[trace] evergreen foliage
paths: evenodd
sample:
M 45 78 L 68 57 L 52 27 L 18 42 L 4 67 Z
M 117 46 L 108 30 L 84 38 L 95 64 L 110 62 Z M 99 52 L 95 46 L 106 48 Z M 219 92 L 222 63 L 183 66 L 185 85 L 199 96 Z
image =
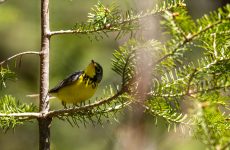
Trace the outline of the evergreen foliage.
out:
M 0 98 L 0 113 L 8 114 L 19 113 L 34 112 L 38 110 L 36 106 L 33 104 L 28 104 L 22 103 L 14 98 L 13 96 L 9 95 L 5 95 L 5 96 Z M 21 125 L 25 122 L 27 118 L 14 116 L 15 115 L 7 116 L 8 117 L 2 116 L 0 114 L 0 127 L 5 131 L 6 131 L 11 128 L 15 128 L 16 125 Z
M 3 88 L 3 87 L 6 88 L 6 84 L 7 80 L 15 80 L 16 78 L 16 77 L 15 73 L 10 70 L 9 68 L 5 68 L 1 67 L 0 74 L 1 75 L 0 78 L 0 87 Z
M 118 32 L 116 39 L 120 38 L 127 34 L 131 32 L 132 35 L 133 31 L 139 29 L 139 20 L 143 18 L 163 12 L 174 7 L 183 7 L 184 5 L 183 0 L 178 0 L 170 1 L 172 0 L 167 0 L 155 6 L 155 8 L 141 12 L 137 13 L 132 10 L 127 10 L 129 11 L 124 12 L 121 10 L 119 8 L 115 3 L 110 5 L 111 6 L 107 6 L 103 5 L 99 0 L 98 4 L 93 7 L 88 15 L 88 19 L 86 23 L 76 23 L 73 29 L 73 30 L 77 31 L 74 33 L 86 34 L 89 36 L 95 35 L 92 37 L 97 40 L 104 37 L 102 36 L 104 35 L 108 37 L 108 33 L 111 32 Z
M 160 41 L 153 39 L 146 41 L 133 38 L 129 40 L 113 52 L 112 68 L 121 78 L 121 83 L 115 88 L 110 87 L 105 89 L 105 95 L 100 99 L 88 104 L 83 104 L 69 108 L 63 113 L 57 113 L 63 111 L 51 112 L 45 115 L 52 117 L 56 117 L 77 126 L 81 123 L 103 124 L 103 119 L 116 118 L 116 113 L 129 106 L 130 104 L 135 103 L 143 107 L 145 112 L 151 114 L 154 118 L 156 122 L 160 118 L 165 120 L 169 129 L 174 127 L 175 131 L 179 125 L 183 131 L 185 126 L 193 130 L 193 135 L 205 144 L 210 149 L 228 149 L 230 136 L 229 96 L 230 78 L 230 14 L 230 4 L 226 6 L 208 14 L 194 21 L 188 14 L 188 12 L 182 0 L 168 0 L 152 9 L 145 12 L 136 13 L 133 11 L 128 11 L 123 14 L 116 5 L 112 5 L 107 7 L 99 2 L 88 15 L 88 19 L 86 23 L 77 23 L 74 28 L 75 33 L 83 33 L 90 36 L 93 34 L 96 39 L 105 35 L 110 32 L 118 32 L 117 38 L 121 38 L 128 33 L 140 29 L 139 20 L 148 16 L 163 13 L 161 22 L 164 31 L 169 39 L 165 41 Z M 28 116 L 14 117 L 6 116 L 11 113 L 16 113 L 33 112 L 37 110 L 34 105 L 19 104 L 12 96 L 5 96 L 0 100 L 1 124 L 2 129 L 14 128 L 18 124 L 22 124 L 24 120 L 29 120 Z M 1 68 L 1 85 L 5 86 L 6 79 L 14 79 L 15 74 L 7 69 Z M 190 60 L 188 56 L 190 53 L 199 51 L 200 57 L 195 60 Z M 187 102 L 192 103 L 191 111 L 184 111 L 183 104 Z M 151 81 L 146 85 L 144 81 L 149 74 Z M 145 91 L 140 90 L 143 85 L 147 87 Z M 144 97 L 144 101 L 139 101 L 139 97 Z
M 148 96 L 145 105 L 146 111 L 153 115 L 157 121 L 157 117 L 164 118 L 168 123 L 169 129 L 179 123 L 182 126 L 192 126 L 195 131 L 195 136 L 197 137 L 211 149 L 219 147 L 227 148 L 229 136 L 229 114 L 225 114 L 229 108 L 229 95 L 228 95 L 230 83 L 230 64 L 229 45 L 230 5 L 227 6 L 201 18 L 194 21 L 188 15 L 186 9 L 181 7 L 169 10 L 163 15 L 164 19 L 162 22 L 165 28 L 166 32 L 170 34 L 170 40 L 163 43 L 153 40 L 142 42 L 134 40 L 130 40 L 114 53 L 115 60 L 113 60 L 113 70 L 119 74 L 125 83 L 133 82 L 133 78 L 139 77 L 142 72 L 138 72 L 137 63 L 141 61 L 138 57 L 140 56 L 140 52 L 149 54 L 153 62 L 152 66 L 147 68 L 152 70 L 152 79 L 151 90 L 147 91 Z M 181 111 L 183 100 L 190 101 L 195 105 L 193 111 L 185 114 Z M 197 49 L 203 52 L 199 60 L 189 61 L 185 55 Z M 141 78 L 137 78 L 134 84 L 137 85 L 141 83 Z M 138 92 L 137 88 L 132 88 L 132 94 Z M 200 109 L 196 109 L 199 105 Z

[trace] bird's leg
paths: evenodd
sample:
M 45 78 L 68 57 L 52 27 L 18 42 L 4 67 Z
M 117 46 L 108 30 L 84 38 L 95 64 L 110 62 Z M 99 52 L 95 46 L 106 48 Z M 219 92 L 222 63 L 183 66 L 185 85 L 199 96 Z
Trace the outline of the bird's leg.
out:
M 67 108 L 66 104 L 67 103 L 63 101 L 61 102 L 65 109 Z
M 80 107 L 81 105 L 82 104 L 78 105 L 80 104 L 76 102 L 77 103 L 73 103 L 74 107 Z
M 80 104 L 80 106 L 84 106 L 85 105 L 85 101 L 81 101 Z

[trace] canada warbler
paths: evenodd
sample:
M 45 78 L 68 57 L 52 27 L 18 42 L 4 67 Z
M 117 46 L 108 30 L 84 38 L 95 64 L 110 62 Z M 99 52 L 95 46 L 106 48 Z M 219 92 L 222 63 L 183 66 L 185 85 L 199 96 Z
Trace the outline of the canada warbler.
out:
M 100 64 L 99 64 L 93 60 L 92 60 L 85 70 L 76 72 L 73 73 L 63 80 L 56 86 L 49 91 L 49 95 L 50 94 L 56 97 L 61 100 L 64 107 L 66 103 L 71 103 L 76 104 L 78 103 L 86 100 L 93 96 L 97 88 L 99 83 L 101 82 L 103 74 L 103 70 Z

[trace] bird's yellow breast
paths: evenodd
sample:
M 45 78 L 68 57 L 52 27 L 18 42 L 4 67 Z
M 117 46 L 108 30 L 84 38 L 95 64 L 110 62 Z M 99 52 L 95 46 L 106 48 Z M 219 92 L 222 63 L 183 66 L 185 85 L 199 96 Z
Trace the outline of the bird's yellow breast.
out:
M 78 80 L 77 80 L 72 84 L 64 87 L 59 90 L 55 95 L 57 97 L 64 102 L 69 103 L 75 103 L 75 104 L 79 102 L 84 101 L 88 99 L 93 96 L 96 90 L 97 86 L 97 84 L 96 83 L 92 83 L 89 79 L 84 79 L 83 81 L 83 76 L 81 75 Z

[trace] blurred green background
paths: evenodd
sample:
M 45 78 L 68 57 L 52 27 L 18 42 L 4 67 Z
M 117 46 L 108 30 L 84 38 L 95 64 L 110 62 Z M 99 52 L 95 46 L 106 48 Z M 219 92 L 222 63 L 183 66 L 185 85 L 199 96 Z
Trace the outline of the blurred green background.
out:
M 142 148 L 148 150 L 158 149 L 163 150 L 178 150 L 182 149 L 191 150 L 200 150 L 204 149 L 204 145 L 198 141 L 191 139 L 187 134 L 183 134 L 179 132 L 167 131 L 167 126 L 163 123 L 159 123 L 156 127 L 151 117 L 146 116 L 142 125 L 142 129 L 143 133 L 130 134 L 132 127 L 125 123 L 127 115 L 120 115 L 120 123 L 113 121 L 112 124 L 106 121 L 103 127 L 99 126 L 95 127 L 90 125 L 77 127 L 72 127 L 66 122 L 54 118 L 51 129 L 51 146 L 53 150 L 94 150 L 127 149 L 122 144 L 122 139 L 128 138 L 133 139 L 132 135 L 144 137 L 144 140 Z M 54 86 L 62 79 L 74 71 L 82 69 L 93 59 L 101 64 L 104 69 L 104 76 L 95 97 L 102 95 L 103 88 L 107 85 L 113 85 L 119 83 L 120 79 L 116 74 L 111 71 L 111 60 L 113 51 L 125 41 L 121 40 L 115 41 L 115 34 L 109 34 L 111 38 L 106 38 L 99 40 L 90 40 L 87 36 L 83 35 L 78 36 L 74 35 L 60 35 L 52 37 L 50 51 L 50 87 Z M 8 0 L 0 4 L 0 61 L 16 53 L 26 51 L 40 51 L 40 0 Z M 17 74 L 17 82 L 8 82 L 7 87 L 0 90 L 0 98 L 5 94 L 10 94 L 16 97 L 21 101 L 26 102 L 32 102 L 38 105 L 38 100 L 26 98 L 26 95 L 31 94 L 38 93 L 39 85 L 39 58 L 34 55 L 23 56 L 20 66 L 18 60 L 10 62 L 9 65 Z M 87 1 L 77 0 L 50 0 L 50 20 L 51 30 L 71 29 L 76 22 L 84 22 L 87 18 L 87 14 L 90 10 L 97 2 L 96 0 Z M 35 121 L 24 126 L 17 127 L 16 130 L 9 130 L 6 134 L 0 131 L 0 150 L 29 150 L 38 149 L 38 125 Z M 186 1 L 189 12 L 194 19 L 206 13 L 219 7 L 229 1 L 203 0 L 198 1 Z M 142 1 L 140 0 L 117 0 L 116 3 L 124 10 L 130 9 L 139 10 L 150 8 L 153 2 L 149 0 Z M 61 103 L 55 99 L 51 101 L 51 109 L 62 108 Z M 153 23 L 154 31 L 159 31 L 159 23 Z M 104 0 L 103 3 L 109 4 L 115 1 L 108 0 Z M 157 33 L 151 32 L 151 36 L 156 37 Z

